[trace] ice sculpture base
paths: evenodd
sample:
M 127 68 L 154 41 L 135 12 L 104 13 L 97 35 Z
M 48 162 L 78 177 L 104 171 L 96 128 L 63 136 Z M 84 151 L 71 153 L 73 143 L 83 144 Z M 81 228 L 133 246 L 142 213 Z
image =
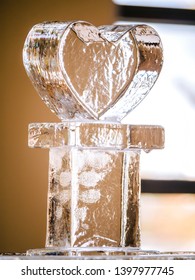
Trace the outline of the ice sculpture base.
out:
M 153 149 L 161 149 L 164 145 L 164 129 L 159 126 L 129 125 L 117 123 L 93 122 L 68 122 L 64 123 L 55 123 L 29 124 L 29 146 L 35 148 L 49 148 L 49 179 L 46 249 L 28 250 L 29 255 L 46 255 L 50 254 L 59 255 L 89 254 L 100 255 L 124 255 L 142 252 L 140 248 L 139 202 L 141 182 L 139 172 L 140 150 L 149 151 Z
M 124 257 L 128 256 L 132 256 L 136 255 L 141 256 L 153 254 L 159 254 L 159 251 L 151 250 L 143 250 L 139 248 L 125 247 L 124 248 L 118 247 L 94 247 L 66 248 L 52 247 L 54 248 L 33 249 L 28 250 L 26 253 L 27 256 L 75 256 L 79 257 L 88 256 L 95 256 L 99 257 L 104 256 L 120 256 L 120 257 L 124 256 Z
M 86 252 L 85 254 L 81 255 L 72 255 L 58 254 L 55 252 L 50 252 L 44 253 L 48 250 L 46 249 L 37 249 L 33 250 L 28 250 L 28 254 L 14 253 L 6 253 L 0 254 L 0 260 L 195 260 L 195 252 L 193 251 L 174 251 L 170 252 L 146 251 L 141 250 L 139 251 L 133 251 L 132 249 L 132 253 L 124 255 L 120 254 L 112 254 L 106 255 L 108 254 L 96 255 L 90 254 Z

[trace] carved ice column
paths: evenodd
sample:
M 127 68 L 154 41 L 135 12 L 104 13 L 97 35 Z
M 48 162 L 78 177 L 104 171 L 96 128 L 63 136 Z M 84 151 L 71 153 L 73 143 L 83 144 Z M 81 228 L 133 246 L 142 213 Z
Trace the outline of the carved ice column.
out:
M 63 121 L 59 123 L 37 123 L 29 125 L 29 146 L 35 148 L 49 148 L 49 180 L 46 249 L 29 250 L 28 254 L 47 254 L 51 252 L 58 254 L 73 254 L 79 251 L 84 254 L 90 250 L 95 253 L 102 252 L 121 252 L 126 253 L 140 246 L 139 206 L 140 190 L 140 150 L 162 149 L 164 145 L 164 129 L 159 126 L 152 126 L 121 124 L 121 120 L 143 100 L 155 82 L 160 72 L 162 64 L 162 50 L 160 38 L 154 29 L 146 25 L 130 26 L 104 26 L 97 28 L 86 22 L 79 21 L 75 22 L 59 23 L 55 22 L 40 24 L 33 27 L 26 40 L 24 48 L 24 64 L 29 76 L 44 102 Z

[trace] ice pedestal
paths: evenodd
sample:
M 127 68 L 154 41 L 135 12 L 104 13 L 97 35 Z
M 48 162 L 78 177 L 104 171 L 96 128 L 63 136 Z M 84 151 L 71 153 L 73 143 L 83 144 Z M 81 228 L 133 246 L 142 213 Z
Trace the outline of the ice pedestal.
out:
M 49 178 L 46 247 L 45 249 L 30 250 L 26 253 L 31 255 L 58 254 L 73 254 L 77 253 L 84 254 L 91 252 L 98 254 L 103 252 L 107 254 L 131 253 L 140 248 L 139 202 L 141 185 L 140 180 L 140 154 L 141 150 L 149 151 L 153 149 L 161 149 L 164 145 L 164 130 L 161 126 L 128 125 L 117 123 L 108 123 L 94 122 L 35 123 L 29 125 L 29 146 L 33 148 L 49 148 Z

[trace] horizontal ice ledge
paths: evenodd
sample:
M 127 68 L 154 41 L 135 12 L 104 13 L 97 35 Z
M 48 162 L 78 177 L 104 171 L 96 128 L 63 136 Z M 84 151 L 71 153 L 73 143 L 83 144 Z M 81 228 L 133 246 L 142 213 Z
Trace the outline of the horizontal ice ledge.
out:
M 165 136 L 163 127 L 154 125 L 131 125 L 115 123 L 110 124 L 98 122 L 89 123 L 75 122 L 65 122 L 61 123 L 32 123 L 29 125 L 28 138 L 28 145 L 32 148 L 47 148 L 68 146 L 69 147 L 77 147 L 83 149 L 116 149 L 120 150 L 141 149 L 148 151 L 154 149 L 160 149 L 164 148 L 164 144 Z

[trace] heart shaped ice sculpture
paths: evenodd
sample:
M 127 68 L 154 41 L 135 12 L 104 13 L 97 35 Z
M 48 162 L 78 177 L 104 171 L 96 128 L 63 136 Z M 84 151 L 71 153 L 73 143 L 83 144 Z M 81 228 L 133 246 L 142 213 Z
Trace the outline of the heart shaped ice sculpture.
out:
M 127 26 L 121 25 L 104 26 L 96 28 L 89 23 L 82 21 L 74 22 L 51 22 L 35 25 L 28 35 L 25 43 L 23 57 L 26 70 L 30 78 L 42 99 L 46 104 L 62 121 L 69 120 L 77 120 L 92 119 L 120 121 L 143 100 L 153 86 L 159 75 L 162 65 L 163 58 L 161 41 L 156 31 L 151 27 L 144 25 Z

